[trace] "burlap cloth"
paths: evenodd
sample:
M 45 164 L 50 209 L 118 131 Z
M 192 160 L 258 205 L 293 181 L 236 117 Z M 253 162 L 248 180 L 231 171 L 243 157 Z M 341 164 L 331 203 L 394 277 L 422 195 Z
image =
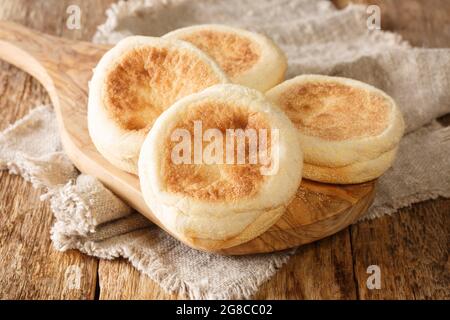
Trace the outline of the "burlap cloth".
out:
M 222 23 L 243 27 L 270 35 L 287 53 L 289 60 L 288 78 L 303 73 L 314 73 L 345 76 L 370 83 L 392 95 L 402 109 L 407 125 L 407 134 L 402 141 L 398 158 L 393 168 L 380 179 L 375 203 L 364 218 L 371 218 L 393 213 L 398 209 L 413 203 L 440 196 L 450 197 L 450 131 L 433 120 L 450 112 L 450 50 L 412 48 L 397 35 L 377 30 L 369 31 L 366 24 L 367 16 L 365 6 L 351 6 L 339 12 L 328 1 L 283 0 L 196 0 L 156 0 L 150 1 L 136 0 L 115 4 L 107 12 L 107 22 L 98 28 L 93 41 L 112 44 L 127 35 L 138 34 L 158 36 L 176 28 L 201 23 Z M 50 234 L 55 248 L 62 251 L 76 249 L 97 257 L 111 259 L 121 256 L 129 260 L 133 266 L 153 279 L 166 291 L 184 293 L 186 297 L 215 299 L 228 298 L 248 298 L 288 260 L 295 250 L 280 253 L 237 257 L 227 257 L 199 252 L 189 248 L 175 240 L 130 209 L 92 177 L 80 175 L 62 151 L 54 114 L 50 106 L 40 106 L 3 132 L 0 137 L 0 167 L 31 181 L 35 187 L 44 187 L 44 198 L 50 201 L 56 220 Z

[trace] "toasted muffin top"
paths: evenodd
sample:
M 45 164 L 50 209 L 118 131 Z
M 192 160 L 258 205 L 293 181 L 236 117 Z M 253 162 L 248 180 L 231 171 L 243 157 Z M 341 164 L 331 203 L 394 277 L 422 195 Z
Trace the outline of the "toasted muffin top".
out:
M 210 30 L 196 30 L 184 35 L 180 35 L 179 39 L 186 41 L 191 43 L 209 55 L 215 60 L 228 76 L 233 77 L 242 73 L 250 69 L 258 60 L 260 56 L 260 49 L 257 43 L 246 37 L 236 33 L 221 31 L 212 29 Z
M 265 114 L 252 112 L 245 106 L 231 102 L 213 101 L 204 101 L 191 105 L 180 113 L 177 121 L 173 123 L 171 132 L 176 129 L 182 129 L 187 130 L 192 138 L 191 143 L 192 156 L 190 164 L 174 164 L 172 160 L 172 151 L 178 142 L 173 140 L 170 134 L 166 138 L 163 169 L 164 175 L 164 183 L 168 192 L 174 193 L 205 201 L 231 201 L 256 195 L 265 178 L 260 172 L 260 163 L 251 163 L 249 158 L 250 138 L 258 142 L 260 129 L 267 129 L 267 154 L 270 155 L 271 149 L 270 124 Z M 213 150 L 212 144 L 219 143 L 215 145 L 223 150 L 221 164 L 194 164 L 194 125 L 195 121 L 201 121 L 202 148 L 203 154 Z M 245 146 L 245 164 L 237 164 L 239 143 Z M 240 130 L 244 133 L 246 129 L 254 129 L 256 136 L 242 136 L 238 138 L 230 132 Z M 227 143 L 231 143 L 234 157 L 233 162 L 227 165 Z M 217 141 L 215 136 L 207 136 L 207 129 L 214 129 L 224 139 Z
M 233 83 L 240 84 L 264 92 L 278 84 L 284 80 L 287 67 L 287 58 L 281 49 L 269 38 L 265 35 L 238 28 L 231 26 L 216 24 L 203 24 L 186 27 L 175 30 L 163 36 L 164 39 L 174 39 L 188 42 L 203 51 L 215 61 Z
M 295 125 L 303 134 L 313 136 L 332 141 L 375 136 L 379 135 L 387 128 L 392 107 L 390 101 L 380 93 L 362 88 L 332 81 L 315 81 L 311 82 L 294 83 L 278 96 L 277 102 Z
M 223 82 L 221 78 L 209 63 L 193 52 L 182 47 L 142 45 L 126 51 L 115 60 L 108 69 L 104 81 L 102 93 L 103 105 L 113 119 L 125 130 L 148 130 L 159 115 L 181 97 L 200 91 L 212 85 Z

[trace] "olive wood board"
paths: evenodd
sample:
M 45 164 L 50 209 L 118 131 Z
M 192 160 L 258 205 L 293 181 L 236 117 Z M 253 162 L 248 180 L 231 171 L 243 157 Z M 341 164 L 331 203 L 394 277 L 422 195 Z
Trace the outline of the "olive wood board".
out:
M 97 177 L 102 183 L 127 203 L 160 227 L 165 229 L 149 209 L 145 203 L 140 190 L 138 177 L 120 170 L 112 165 L 98 153 L 90 138 L 87 127 L 87 110 L 88 82 L 92 75 L 92 71 L 103 54 L 111 47 L 109 46 L 70 40 L 43 34 L 12 22 L 0 21 L 0 58 L 28 72 L 40 81 L 48 92 L 56 112 L 63 147 L 69 158 L 81 172 Z M 376 181 L 353 185 L 334 185 L 303 180 L 294 199 L 283 216 L 263 234 L 245 243 L 223 249 L 207 248 L 198 245 L 195 240 L 181 240 L 193 248 L 225 254 L 236 255 L 271 252 L 290 248 L 315 241 L 336 233 L 354 222 L 367 210 L 374 198 Z

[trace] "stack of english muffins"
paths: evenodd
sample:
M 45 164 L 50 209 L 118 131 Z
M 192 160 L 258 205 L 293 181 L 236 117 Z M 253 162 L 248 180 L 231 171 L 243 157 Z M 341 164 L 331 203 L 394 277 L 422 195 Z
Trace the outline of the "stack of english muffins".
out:
M 91 138 L 98 151 L 116 167 L 139 176 L 143 196 L 148 206 L 165 227 L 180 238 L 196 244 L 219 249 L 231 247 L 250 240 L 264 232 L 280 218 L 295 195 L 302 177 L 324 183 L 349 184 L 364 182 L 378 178 L 391 166 L 404 130 L 403 119 L 394 101 L 383 92 L 369 85 L 350 79 L 317 75 L 303 75 L 284 81 L 287 63 L 284 53 L 266 36 L 224 25 L 201 25 L 175 30 L 160 38 L 135 36 L 124 39 L 104 55 L 95 69 L 89 87 L 88 125 Z M 257 149 L 253 150 L 250 132 L 256 132 Z

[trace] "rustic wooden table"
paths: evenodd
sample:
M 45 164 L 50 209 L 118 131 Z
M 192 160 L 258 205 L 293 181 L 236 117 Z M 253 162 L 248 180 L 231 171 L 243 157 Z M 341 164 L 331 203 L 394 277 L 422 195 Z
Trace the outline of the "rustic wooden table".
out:
M 450 299 L 450 264 L 448 255 L 450 228 L 450 200 L 438 199 L 418 204 L 402 210 L 396 215 L 354 225 L 329 238 L 300 248 L 298 252 L 278 274 L 263 286 L 255 298 L 268 299 Z M 53 249 L 49 238 L 52 216 L 48 203 L 39 201 L 40 190 L 35 190 L 22 178 L 0 171 L 0 299 L 169 299 L 184 298 L 164 293 L 152 280 L 140 274 L 124 260 L 106 261 L 92 258 L 75 251 L 60 253 Z M 79 0 L 0 0 L 0 19 L 12 20 L 44 32 L 73 39 L 90 39 L 95 31 L 95 26 L 103 22 L 105 18 L 104 11 L 114 0 L 85 1 Z M 379 4 L 382 11 L 382 28 L 399 32 L 414 45 L 428 47 L 450 47 L 450 1 L 446 0 L 358 0 L 353 2 Z M 0 61 L 0 130 L 24 116 L 34 105 L 50 103 L 49 98 L 43 87 L 29 75 L 6 63 Z M 67 7 L 72 4 L 78 4 L 82 11 L 82 27 L 79 31 L 66 29 Z M 374 264 L 381 268 L 381 290 L 368 290 L 366 284 L 368 266 Z M 68 285 L 65 273 L 69 266 L 77 266 L 82 272 L 80 289 Z M 344 7 L 349 0 L 334 0 L 338 7 Z

